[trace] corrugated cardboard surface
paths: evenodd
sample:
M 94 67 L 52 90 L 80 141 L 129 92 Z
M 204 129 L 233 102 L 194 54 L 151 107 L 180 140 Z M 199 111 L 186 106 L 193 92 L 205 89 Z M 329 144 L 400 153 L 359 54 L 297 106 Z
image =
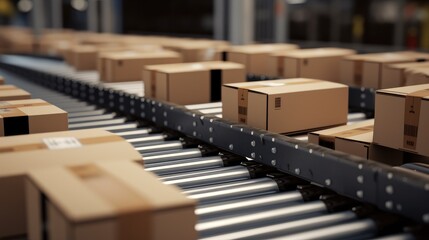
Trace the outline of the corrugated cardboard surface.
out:
M 292 51 L 284 55 L 283 67 L 284 71 L 284 77 L 291 78 L 295 78 L 299 77 L 306 78 L 312 78 L 336 82 L 340 82 L 340 65 L 343 58 L 345 56 L 351 55 L 356 53 L 354 50 L 334 48 L 318 48 L 316 49 L 307 49 Z
M 2 85 L 6 82 L 5 81 L 4 77 L 0 76 L 0 85 Z
M 414 150 L 404 146 L 404 128 L 406 117 L 413 113 L 406 109 L 406 101 L 407 95 L 414 93 L 421 90 L 429 89 L 429 84 L 422 84 L 424 85 L 419 85 L 387 89 L 377 91 L 376 96 L 375 116 L 374 137 L 374 142 L 380 145 L 401 150 L 407 151 L 426 156 L 429 156 L 429 135 L 427 134 L 429 131 L 429 96 L 423 97 L 419 100 L 420 104 L 420 108 L 417 112 L 417 105 L 413 115 L 417 115 L 418 111 L 418 126 L 416 141 L 414 145 L 416 149 Z M 417 104 L 417 98 L 413 102 Z
M 0 141 L 0 191 L 7 193 L 0 200 L 0 237 L 24 234 L 26 228 L 24 210 L 25 202 L 25 198 L 23 198 L 24 186 L 22 179 L 28 170 L 37 169 L 52 166 L 65 165 L 69 166 L 83 164 L 96 161 L 137 161 L 141 160 L 141 156 L 131 145 L 121 138 L 104 130 L 95 129 L 93 130 L 86 130 L 70 131 L 47 133 L 5 137 Z M 47 138 L 53 138 L 56 137 L 76 138 L 81 141 L 86 139 L 101 140 L 101 143 L 93 143 L 74 148 L 70 148 L 49 150 L 43 140 Z
M 384 70 L 382 77 L 381 84 L 381 88 L 390 88 L 399 87 L 407 85 L 417 85 L 412 83 L 412 81 L 411 80 L 408 84 L 407 79 L 406 72 L 407 70 L 412 72 L 413 69 L 419 70 L 420 68 L 424 69 L 425 68 L 429 69 L 429 62 L 411 62 L 413 63 L 408 63 L 392 64 L 388 65 Z M 420 83 L 416 83 L 419 84 L 423 84 L 424 82 Z M 429 78 L 427 82 L 428 84 L 429 82 Z
M 223 117 L 229 120 L 239 122 L 240 120 L 238 112 L 239 106 L 238 101 L 240 97 L 238 91 L 240 89 L 248 89 L 247 118 L 247 123 L 251 126 L 279 133 L 288 133 L 301 131 L 330 126 L 345 124 L 347 120 L 348 87 L 344 85 L 331 82 L 315 80 L 316 79 L 288 79 L 284 80 L 279 80 L 228 84 L 224 85 L 222 89 Z
M 17 86 L 11 85 L 1 85 L 0 88 L 0 101 L 17 100 L 25 99 L 29 99 L 31 98 L 31 94 L 26 91 L 16 87 Z
M 145 171 L 135 163 L 118 162 L 103 163 L 89 164 L 73 167 L 61 167 L 49 168 L 31 171 L 29 175 L 30 181 L 29 185 L 35 199 L 39 196 L 31 189 L 32 185 L 45 194 L 49 203 L 57 209 L 65 223 L 71 225 L 67 227 L 70 232 L 64 231 L 70 236 L 79 231 L 84 236 L 104 236 L 107 230 L 109 234 L 108 239 L 196 239 L 195 227 L 196 219 L 194 212 L 195 202 L 181 193 L 179 189 L 173 186 L 163 184 L 154 174 Z M 40 229 L 29 226 L 30 236 L 40 236 Z M 28 199 L 29 209 L 37 209 L 41 205 L 33 204 L 32 199 Z M 52 234 L 62 230 L 51 227 L 48 232 Z M 36 223 L 40 225 L 41 217 Z M 37 221 L 37 216 L 32 218 Z M 168 232 L 164 228 L 168 226 Z M 84 233 L 82 229 L 86 229 Z
M 169 51 L 160 51 L 158 52 L 131 52 L 111 53 L 103 55 L 104 61 L 102 59 L 102 67 L 105 66 L 105 73 L 101 75 L 106 79 L 100 79 L 108 82 L 134 81 L 141 80 L 141 73 L 145 65 L 163 64 L 170 63 L 178 63 L 182 61 L 181 56 L 177 53 Z
M 28 100 L 18 100 L 12 101 L 0 102 L 0 109 L 19 110 L 23 115 L 28 116 L 28 129 L 30 134 L 34 133 L 38 133 L 60 131 L 64 131 L 68 129 L 68 120 L 67 113 L 63 110 L 40 99 L 30 99 Z M 4 118 L 0 112 L 0 136 L 5 136 L 4 122 Z

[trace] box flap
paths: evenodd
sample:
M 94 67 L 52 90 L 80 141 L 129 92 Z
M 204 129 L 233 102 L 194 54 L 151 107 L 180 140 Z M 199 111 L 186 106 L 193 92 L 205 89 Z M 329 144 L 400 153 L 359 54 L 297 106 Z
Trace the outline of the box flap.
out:
M 115 52 L 107 53 L 103 54 L 103 58 L 111 59 L 115 60 L 130 59 L 136 59 L 155 58 L 176 57 L 180 57 L 180 55 L 176 52 L 164 50 L 161 51 L 151 52 L 126 51 L 120 52 Z
M 429 84 L 422 84 L 420 85 L 415 85 L 402 87 L 385 89 L 377 90 L 376 93 L 379 94 L 388 94 L 392 95 L 405 96 L 411 93 L 412 93 L 423 90 L 429 89 Z M 422 99 L 427 100 L 429 100 L 429 96 L 425 96 L 427 97 L 422 97 Z
M 242 83 L 226 84 L 223 86 L 234 88 L 240 88 L 249 89 L 249 91 L 256 92 L 264 94 L 279 94 L 295 92 L 306 91 L 320 90 L 324 89 L 341 88 L 347 88 L 347 86 L 342 84 L 332 82 L 313 79 L 301 78 L 293 78 L 291 79 L 285 79 L 265 81 L 245 82 Z

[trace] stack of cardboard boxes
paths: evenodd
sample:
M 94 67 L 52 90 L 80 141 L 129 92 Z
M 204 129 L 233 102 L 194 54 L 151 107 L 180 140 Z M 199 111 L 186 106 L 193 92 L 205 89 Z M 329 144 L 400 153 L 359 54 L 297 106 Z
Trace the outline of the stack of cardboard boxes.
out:
M 196 239 L 197 235 L 195 230 L 196 218 L 194 211 L 196 202 L 188 198 L 176 187 L 164 184 L 153 174 L 144 171 L 142 156 L 124 139 L 114 134 L 100 129 L 67 131 L 68 121 L 66 112 L 40 99 L 26 99 L 31 96 L 21 89 L 6 84 L 0 93 L 7 101 L 0 101 L 0 191 L 4 193 L 0 199 L 0 238 L 28 237 L 30 239 L 142 239 Z M 169 231 L 163 231 L 166 223 L 169 227 Z
M 429 84 L 423 84 L 410 86 L 378 90 L 376 93 L 375 120 L 371 120 L 361 123 L 314 132 L 309 134 L 309 142 L 317 144 L 337 150 L 396 166 L 406 162 L 421 161 L 428 162 L 429 156 L 429 89 Z

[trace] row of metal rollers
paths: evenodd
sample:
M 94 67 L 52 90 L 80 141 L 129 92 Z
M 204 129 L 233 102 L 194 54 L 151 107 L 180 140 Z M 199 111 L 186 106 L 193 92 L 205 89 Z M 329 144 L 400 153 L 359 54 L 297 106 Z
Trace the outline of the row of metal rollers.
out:
M 69 112 L 69 130 L 100 128 L 110 131 L 123 137 L 141 153 L 146 170 L 156 173 L 164 183 L 178 185 L 185 194 L 199 202 L 196 212 L 199 219 L 196 229 L 201 239 L 257 239 L 276 238 L 299 239 L 366 239 L 382 235 L 386 232 L 391 234 L 391 230 L 399 232 L 379 239 L 415 239 L 412 233 L 401 233 L 404 225 L 401 219 L 377 211 L 360 203 L 349 200 L 327 190 L 310 184 L 297 178 L 282 173 L 239 156 L 231 154 L 170 132 L 163 131 L 152 126 L 132 121 L 92 105 L 22 80 L 15 76 L 6 76 L 10 84 L 14 84 L 31 92 L 34 98 L 41 98 Z

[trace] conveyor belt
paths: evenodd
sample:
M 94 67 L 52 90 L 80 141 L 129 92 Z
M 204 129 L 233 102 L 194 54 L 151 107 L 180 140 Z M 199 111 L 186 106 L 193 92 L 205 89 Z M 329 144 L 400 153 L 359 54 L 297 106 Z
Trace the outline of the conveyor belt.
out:
M 199 202 L 196 212 L 200 220 L 196 227 L 202 239 L 264 239 L 268 238 L 307 239 L 364 239 L 382 236 L 391 236 L 397 239 L 414 239 L 412 233 L 403 232 L 404 227 L 411 223 L 404 223 L 404 219 L 375 209 L 363 203 L 343 197 L 329 190 L 288 174 L 280 172 L 275 168 L 250 160 L 231 151 L 226 151 L 182 134 L 165 129 L 109 109 L 105 109 L 34 84 L 8 72 L 0 72 L 11 83 L 31 92 L 34 98 L 41 98 L 72 112 L 69 117 L 70 129 L 95 128 L 104 128 L 124 137 L 140 151 L 147 171 L 151 171 L 159 175 L 161 180 L 168 184 L 174 184 L 182 188 L 184 193 Z M 213 103 L 213 105 L 187 106 L 188 109 L 206 110 L 220 107 Z M 45 65 L 58 69 L 58 75 L 64 71 L 71 74 L 68 68 L 58 62 L 58 66 Z M 115 84 L 115 88 L 132 90 L 132 84 Z M 92 77 L 93 72 L 76 76 L 83 79 L 87 76 Z M 356 120 L 357 115 L 351 115 L 351 119 Z M 37 67 L 37 63 L 32 62 L 32 67 Z

